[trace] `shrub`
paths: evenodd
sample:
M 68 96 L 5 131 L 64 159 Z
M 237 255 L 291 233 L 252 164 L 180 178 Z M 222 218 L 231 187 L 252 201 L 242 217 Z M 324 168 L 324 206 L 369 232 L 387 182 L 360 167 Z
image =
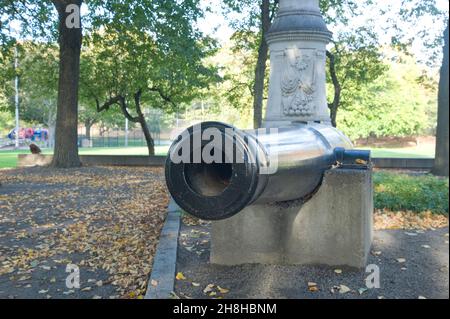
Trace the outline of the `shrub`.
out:
M 375 189 L 374 202 L 376 209 L 388 209 L 394 211 L 410 211 L 419 213 L 427 211 L 439 214 L 448 214 L 449 210 L 449 179 L 438 178 L 431 175 L 414 176 L 403 174 L 380 172 L 374 173 L 374 187 Z

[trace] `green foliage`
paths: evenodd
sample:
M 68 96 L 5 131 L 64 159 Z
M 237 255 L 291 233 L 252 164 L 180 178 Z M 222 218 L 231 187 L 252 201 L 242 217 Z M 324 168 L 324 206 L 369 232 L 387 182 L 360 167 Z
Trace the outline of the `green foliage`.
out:
M 82 55 L 81 68 L 81 90 L 82 98 L 88 105 L 95 105 L 96 98 L 102 103 L 116 96 L 125 96 L 131 107 L 134 102 L 134 95 L 141 90 L 143 107 L 159 108 L 171 113 L 179 111 L 182 106 L 200 95 L 200 90 L 218 79 L 215 68 L 204 63 L 206 58 L 215 52 L 215 42 L 201 34 L 194 26 L 195 22 L 202 14 L 197 0 L 177 3 L 170 1 L 143 1 L 131 7 L 127 2 L 108 2 L 106 9 L 114 14 L 105 14 L 94 22 L 106 26 L 93 32 L 86 40 L 87 45 Z
M 422 71 L 415 63 L 414 59 L 398 52 L 387 50 L 384 51 L 386 66 L 389 70 L 372 82 L 362 81 L 358 83 L 352 83 L 352 89 L 343 93 L 342 109 L 338 118 L 338 127 L 344 131 L 350 138 L 355 139 L 359 138 L 393 136 L 415 136 L 425 133 L 431 133 L 436 125 L 436 92 L 431 80 L 423 77 Z
M 4 112 L 0 111 L 0 138 L 4 137 L 5 134 L 7 134 L 10 128 L 14 127 L 14 119 L 11 113 L 9 112 Z M 1 105 L 1 100 L 0 103 Z
M 411 211 L 419 213 L 427 211 L 440 214 L 448 214 L 449 210 L 449 180 L 428 175 L 422 176 L 411 176 L 404 174 L 400 174 L 381 172 L 374 173 L 374 185 L 375 189 L 374 204 L 377 209 L 388 209 L 394 211 Z

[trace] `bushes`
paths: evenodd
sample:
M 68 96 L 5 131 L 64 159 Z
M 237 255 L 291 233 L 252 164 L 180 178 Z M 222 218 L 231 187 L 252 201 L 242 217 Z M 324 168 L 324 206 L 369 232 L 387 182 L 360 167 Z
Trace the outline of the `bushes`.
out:
M 449 210 L 449 180 L 435 177 L 430 175 L 416 176 L 412 176 L 404 174 L 400 174 L 383 172 L 378 172 L 374 174 L 374 185 L 375 189 L 374 202 L 376 209 L 388 209 L 394 211 L 411 211 L 419 213 L 425 211 L 429 211 L 440 214 L 448 214 Z

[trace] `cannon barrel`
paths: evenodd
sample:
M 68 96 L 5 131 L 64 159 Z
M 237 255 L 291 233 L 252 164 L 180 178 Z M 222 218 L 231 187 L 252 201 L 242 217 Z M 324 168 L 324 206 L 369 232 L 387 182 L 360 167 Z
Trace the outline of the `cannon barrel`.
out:
M 229 125 L 217 122 L 206 122 L 189 128 L 181 134 L 171 147 L 166 164 L 166 182 L 170 193 L 177 204 L 188 213 L 205 220 L 219 220 L 228 218 L 238 213 L 248 206 L 254 204 L 277 203 L 310 198 L 320 185 L 325 171 L 340 163 L 359 165 L 370 162 L 370 151 L 354 151 L 351 141 L 340 131 L 330 126 L 319 124 L 294 124 L 288 127 L 273 129 L 264 129 L 256 131 L 241 131 Z

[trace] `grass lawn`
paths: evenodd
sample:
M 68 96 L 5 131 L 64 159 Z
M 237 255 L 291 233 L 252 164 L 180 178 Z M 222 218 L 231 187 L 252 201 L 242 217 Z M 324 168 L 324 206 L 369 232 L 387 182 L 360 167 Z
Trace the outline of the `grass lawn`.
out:
M 411 148 L 401 148 L 397 149 L 391 148 L 386 148 L 372 149 L 372 157 L 377 158 L 434 158 L 435 154 L 435 147 L 433 146 L 427 145 L 423 147 Z M 361 148 L 364 149 L 371 149 L 369 148 Z
M 122 148 L 80 148 L 80 155 L 144 155 L 148 155 L 147 147 L 132 147 L 126 148 L 120 147 Z M 21 150 L 19 151 L 0 151 L 0 169 L 5 168 L 13 168 L 17 166 L 17 158 L 19 154 L 27 154 L 31 153 L 27 150 Z M 166 155 L 168 151 L 169 146 L 156 146 L 156 155 Z M 51 154 L 54 153 L 50 150 L 44 150 L 42 154 Z
M 441 178 L 429 175 L 411 176 L 411 175 L 386 172 L 376 172 L 374 175 L 374 191 L 375 189 L 374 204 L 376 209 L 387 209 L 393 211 L 410 211 L 415 213 L 419 213 L 429 211 L 433 213 L 448 215 L 449 209 L 449 178 Z
M 424 145 L 414 148 L 389 149 L 389 148 L 372 149 L 372 156 L 375 158 L 385 157 L 396 158 L 434 158 L 434 145 Z M 80 148 L 80 155 L 147 155 L 148 153 L 146 147 L 130 147 L 126 148 L 122 147 L 116 148 Z M 29 150 L 23 150 L 21 151 L 0 151 L 0 168 L 14 168 L 17 164 L 17 154 L 29 154 Z M 156 146 L 156 155 L 166 155 L 170 146 Z M 52 150 L 45 150 L 43 154 L 52 154 Z M 370 149 L 369 147 L 364 149 Z

